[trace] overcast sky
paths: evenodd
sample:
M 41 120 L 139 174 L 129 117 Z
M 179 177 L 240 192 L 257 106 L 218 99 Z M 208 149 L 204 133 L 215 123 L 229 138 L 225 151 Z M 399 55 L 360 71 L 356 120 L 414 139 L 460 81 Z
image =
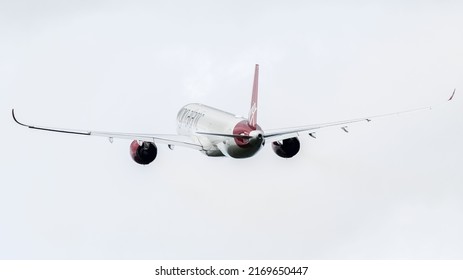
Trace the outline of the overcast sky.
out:
M 0 1 L 0 101 L 3 154 L 0 164 L 0 259 L 394 259 L 463 258 L 463 80 L 463 3 L 456 1 L 294 1 Z M 111 145 L 107 139 L 57 134 L 30 130 L 16 125 L 11 118 L 11 108 L 16 108 L 19 119 L 27 123 L 69 128 L 148 133 L 175 133 L 175 117 L 182 105 L 198 101 L 239 115 L 248 115 L 254 63 L 260 63 L 259 125 L 266 129 L 348 119 L 437 104 L 436 109 L 351 126 L 348 135 L 338 128 L 320 131 L 316 140 L 306 136 L 301 137 L 301 152 L 290 161 L 276 156 L 268 145 L 257 155 L 249 159 L 209 158 L 196 151 L 179 147 L 172 151 L 160 144 L 157 158 L 150 166 L 138 166 L 129 157 L 129 141 L 117 140 Z M 445 102 L 455 87 L 458 91 L 452 104 Z

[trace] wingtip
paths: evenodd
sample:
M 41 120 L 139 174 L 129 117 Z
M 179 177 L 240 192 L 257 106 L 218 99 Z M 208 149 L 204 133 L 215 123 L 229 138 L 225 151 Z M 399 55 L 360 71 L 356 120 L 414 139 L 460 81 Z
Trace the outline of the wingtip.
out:
M 449 101 L 451 101 L 454 97 L 456 91 L 456 87 L 448 100 Z
M 11 113 L 12 111 L 12 116 L 15 122 L 18 122 L 15 116 L 15 111 L 14 113 L 15 109 L 13 107 L 12 109 Z
M 26 125 L 18 121 L 15 115 L 15 110 L 13 107 L 12 112 L 12 116 L 14 121 L 18 124 L 23 126 L 27 126 Z

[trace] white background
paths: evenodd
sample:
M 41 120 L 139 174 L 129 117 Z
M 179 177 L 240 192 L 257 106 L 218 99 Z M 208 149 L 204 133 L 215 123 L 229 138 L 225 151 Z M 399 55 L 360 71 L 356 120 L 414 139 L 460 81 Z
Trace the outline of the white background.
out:
M 0 5 L 0 116 L 2 156 L 0 163 L 0 259 L 422 259 L 463 258 L 463 173 L 463 104 L 461 100 L 463 53 L 463 6 L 457 1 L 360 1 L 348 3 L 331 1 L 115 1 L 2 1 Z M 110 145 L 107 139 L 65 135 L 30 130 L 16 125 L 11 118 L 11 109 L 16 108 L 18 118 L 24 122 L 59 127 L 130 132 L 175 133 L 177 111 L 186 103 L 200 102 L 245 116 L 249 108 L 254 63 L 261 64 L 258 120 L 263 129 L 325 122 L 391 112 L 442 103 L 433 110 L 351 126 L 349 135 L 338 129 L 320 131 L 316 140 L 307 136 L 301 137 L 302 151 L 291 160 L 279 159 L 268 146 L 256 156 L 249 159 L 208 158 L 198 152 L 179 147 L 172 151 L 160 144 L 156 162 L 146 167 L 136 165 L 128 155 L 129 141 L 119 140 Z M 457 93 L 453 104 L 443 104 L 456 86 Z

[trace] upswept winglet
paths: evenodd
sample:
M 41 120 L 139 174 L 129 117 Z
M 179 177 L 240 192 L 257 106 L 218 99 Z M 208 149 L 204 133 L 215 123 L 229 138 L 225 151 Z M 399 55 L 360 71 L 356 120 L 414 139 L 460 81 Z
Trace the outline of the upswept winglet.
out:
M 14 108 L 12 110 L 12 116 L 15 122 L 20 125 L 25 126 L 27 127 L 28 126 L 18 121 L 15 115 Z
M 456 90 L 456 88 L 455 88 L 452 94 L 448 100 L 449 101 L 451 101 L 453 98 L 455 94 Z

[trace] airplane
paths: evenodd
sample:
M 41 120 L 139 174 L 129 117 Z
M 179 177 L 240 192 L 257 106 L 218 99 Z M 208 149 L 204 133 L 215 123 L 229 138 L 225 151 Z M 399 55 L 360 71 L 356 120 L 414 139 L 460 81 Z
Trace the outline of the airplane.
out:
M 181 108 L 177 115 L 177 134 L 150 134 L 107 132 L 86 130 L 64 129 L 41 126 L 35 126 L 22 123 L 16 118 L 14 109 L 12 109 L 12 117 L 17 124 L 33 129 L 61 133 L 90 136 L 106 137 L 112 142 L 114 138 L 133 140 L 130 145 L 130 156 L 137 163 L 141 165 L 148 165 L 156 159 L 158 151 L 156 143 L 167 144 L 170 149 L 179 146 L 195 149 L 210 157 L 228 157 L 238 159 L 253 157 L 267 142 L 271 142 L 272 149 L 279 156 L 283 158 L 291 158 L 298 154 L 300 147 L 299 137 L 304 133 L 311 137 L 316 138 L 315 133 L 320 129 L 330 127 L 339 127 L 348 134 L 348 124 L 363 122 L 369 122 L 373 119 L 430 109 L 433 107 L 423 107 L 410 110 L 348 120 L 301 126 L 276 129 L 264 130 L 257 124 L 259 65 L 255 64 L 251 103 L 248 118 L 240 117 L 228 112 L 205 105 L 197 103 L 188 104 Z M 448 100 L 453 100 L 455 89 Z

